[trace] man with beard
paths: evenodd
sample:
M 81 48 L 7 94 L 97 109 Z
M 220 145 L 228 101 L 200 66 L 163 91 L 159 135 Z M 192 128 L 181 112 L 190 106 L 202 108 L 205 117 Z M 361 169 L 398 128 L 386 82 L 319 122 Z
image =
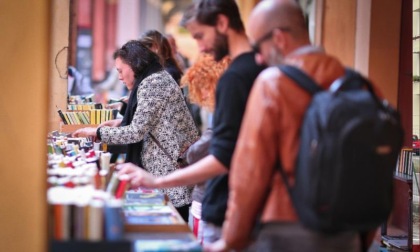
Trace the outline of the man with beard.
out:
M 222 239 L 207 247 L 207 251 L 215 251 L 240 250 L 247 246 L 254 239 L 251 235 L 258 216 L 261 223 L 255 241 L 246 251 L 285 251 L 289 252 L 306 251 L 340 252 L 344 251 L 351 252 L 361 251 L 362 246 L 357 232 L 351 231 L 329 234 L 315 232 L 304 227 L 300 224 L 287 189 L 278 169 L 280 163 L 292 187 L 294 182 L 294 171 L 299 145 L 299 131 L 307 107 L 311 98 L 309 94 L 281 72 L 276 65 L 285 64 L 296 66 L 313 78 L 323 89 L 327 89 L 333 81 L 344 74 L 344 67 L 337 59 L 328 55 L 321 49 L 310 45 L 310 41 L 303 14 L 295 0 L 266 0 L 260 2 L 251 13 L 249 28 L 251 41 L 259 63 L 265 63 L 271 66 L 262 72 L 258 77 L 249 98 L 230 173 L 228 207 L 222 233 Z
M 131 185 L 156 188 L 170 187 L 184 185 L 190 185 L 207 180 L 206 189 L 202 205 L 202 218 L 203 222 L 202 231 L 204 243 L 212 242 L 220 238 L 222 225 L 224 220 L 228 196 L 228 174 L 248 96 L 254 81 L 259 73 L 263 70 L 263 66 L 258 66 L 255 61 L 255 55 L 245 33 L 244 27 L 240 17 L 239 10 L 234 0 L 201 0 L 185 12 L 182 23 L 189 31 L 198 44 L 201 52 L 213 54 L 217 62 L 229 54 L 232 61 L 225 73 L 220 78 L 216 92 L 216 105 L 213 122 L 213 133 L 208 156 L 186 168 L 180 169 L 165 177 L 155 177 L 131 164 L 125 164 L 118 167 L 120 175 L 129 174 Z

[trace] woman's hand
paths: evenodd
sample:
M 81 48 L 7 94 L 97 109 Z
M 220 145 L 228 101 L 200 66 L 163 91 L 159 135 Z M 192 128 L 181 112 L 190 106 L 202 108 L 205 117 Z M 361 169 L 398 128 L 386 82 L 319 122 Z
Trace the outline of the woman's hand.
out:
M 118 102 L 114 103 L 105 105 L 105 108 L 108 109 L 115 109 L 119 110 L 121 108 L 122 104 L 121 102 Z
M 157 188 L 158 183 L 157 185 L 158 178 L 149 173 L 137 166 L 131 163 L 126 163 L 118 165 L 117 164 L 116 169 L 120 171 L 118 171 L 118 175 L 119 177 L 124 174 L 128 175 L 129 181 L 131 185 L 131 187 L 135 188 L 138 187 Z
M 113 127 L 117 127 L 121 125 L 121 123 L 122 119 L 112 119 L 114 120 L 109 120 L 104 122 L 99 125 L 99 127 L 106 126 Z
M 127 96 L 123 96 L 125 97 L 122 97 L 119 101 L 126 103 L 128 103 L 129 97 Z
M 91 127 L 85 127 L 87 128 L 83 128 L 79 129 L 72 133 L 72 137 L 94 137 L 98 136 L 96 134 L 97 128 Z

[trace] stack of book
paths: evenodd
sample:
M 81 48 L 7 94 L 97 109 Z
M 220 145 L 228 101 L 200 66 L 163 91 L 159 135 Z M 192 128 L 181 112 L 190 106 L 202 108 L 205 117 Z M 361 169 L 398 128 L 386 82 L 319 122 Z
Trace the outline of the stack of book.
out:
M 387 246 L 386 247 L 387 250 L 382 250 L 385 251 L 407 251 L 409 250 L 408 243 L 408 236 L 404 235 L 399 236 L 383 235 L 382 238 L 382 243 Z
M 190 232 L 171 232 L 169 233 L 144 233 L 138 234 L 133 237 L 134 243 L 134 250 L 137 252 L 152 252 L 166 251 L 164 252 L 173 251 L 196 252 L 202 251 L 201 245 Z
M 399 156 L 398 159 L 395 172 L 397 173 L 406 175 L 411 176 L 413 175 L 413 153 L 414 153 L 412 148 L 402 148 Z
M 119 110 L 105 109 L 93 109 L 89 110 L 64 112 L 58 110 L 59 115 L 62 121 L 66 125 L 95 124 L 99 124 L 109 120 L 116 119 Z
M 181 232 L 182 231 L 189 232 L 189 228 L 179 215 L 176 210 L 167 199 L 165 195 L 155 189 L 151 189 L 139 188 L 140 189 L 127 191 L 125 195 L 125 202 L 123 207 L 125 218 L 125 230 L 129 232 L 167 231 Z
M 56 241 L 81 241 L 121 240 L 124 229 L 124 218 L 122 210 L 124 195 L 128 185 L 128 177 L 119 177 L 111 171 L 107 162 L 111 154 L 93 149 L 92 142 L 85 138 L 69 138 L 56 132 L 49 134 L 48 141 L 49 152 L 48 159 L 47 180 L 48 184 L 47 197 L 50 211 L 49 218 L 49 237 Z

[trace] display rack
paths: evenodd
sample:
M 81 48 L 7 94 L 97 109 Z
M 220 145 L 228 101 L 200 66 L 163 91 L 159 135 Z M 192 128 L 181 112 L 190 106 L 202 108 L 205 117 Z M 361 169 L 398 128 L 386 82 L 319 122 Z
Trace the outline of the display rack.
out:
M 401 250 L 402 251 L 411 251 L 412 249 L 412 180 L 412 176 L 407 174 L 399 173 L 394 173 L 394 205 L 399 207 L 395 207 L 391 217 L 390 224 L 386 223 L 382 225 L 381 229 L 382 243 L 392 246 Z M 402 235 L 401 233 L 395 234 L 390 234 L 388 228 L 388 224 L 395 228 L 402 231 L 406 234 Z

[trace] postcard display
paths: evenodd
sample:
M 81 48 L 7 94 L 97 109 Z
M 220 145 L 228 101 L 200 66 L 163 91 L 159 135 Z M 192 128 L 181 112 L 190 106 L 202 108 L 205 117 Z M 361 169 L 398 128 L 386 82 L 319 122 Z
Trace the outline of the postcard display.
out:
M 123 176 L 118 177 L 114 169 L 114 165 L 110 164 L 110 153 L 104 151 L 106 147 L 101 147 L 87 138 L 72 138 L 65 134 L 56 132 L 52 132 L 48 137 L 48 167 L 47 171 L 48 183 L 47 195 L 49 214 L 48 225 L 49 251 L 54 252 L 76 251 L 80 252 L 109 251 L 131 252 L 150 251 L 201 251 L 201 246 L 192 233 L 188 226 L 183 220 L 165 195 L 156 189 L 137 188 L 133 190 L 129 189 L 128 178 Z

